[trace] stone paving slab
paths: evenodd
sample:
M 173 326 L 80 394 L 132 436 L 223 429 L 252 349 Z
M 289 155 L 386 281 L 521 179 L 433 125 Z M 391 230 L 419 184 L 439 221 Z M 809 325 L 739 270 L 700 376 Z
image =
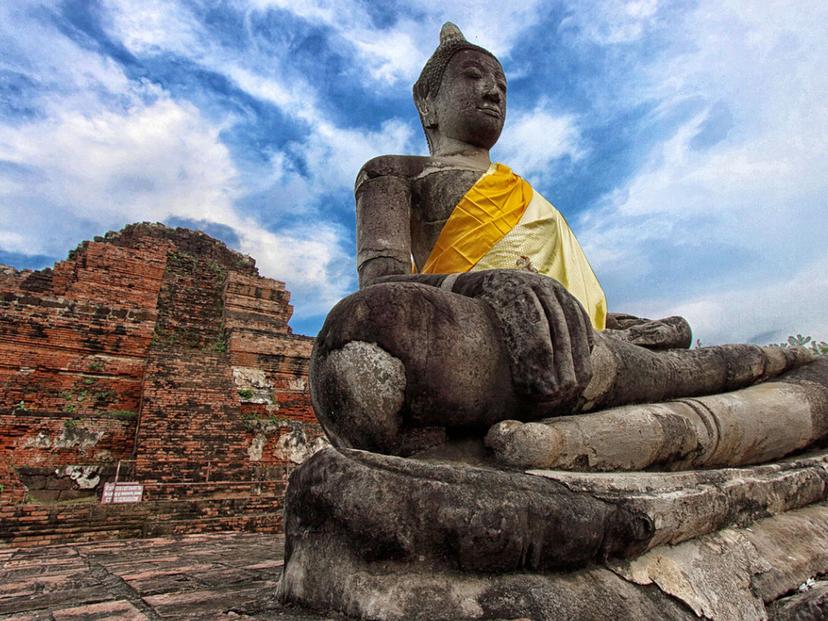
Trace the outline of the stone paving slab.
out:
M 341 620 L 345 617 L 320 615 L 308 610 L 285 606 L 275 600 L 275 588 L 283 570 L 284 536 L 243 533 L 212 533 L 177 537 L 107 541 L 32 548 L 0 547 L 0 621 L 188 621 L 318 621 L 324 619 Z

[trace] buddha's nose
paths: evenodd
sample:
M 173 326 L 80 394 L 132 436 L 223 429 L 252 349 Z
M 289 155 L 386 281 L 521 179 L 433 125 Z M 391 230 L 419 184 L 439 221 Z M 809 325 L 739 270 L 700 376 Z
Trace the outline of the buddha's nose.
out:
M 497 82 L 493 77 L 483 80 L 483 96 L 488 99 L 497 103 L 500 103 L 502 99 L 502 93 L 498 87 Z

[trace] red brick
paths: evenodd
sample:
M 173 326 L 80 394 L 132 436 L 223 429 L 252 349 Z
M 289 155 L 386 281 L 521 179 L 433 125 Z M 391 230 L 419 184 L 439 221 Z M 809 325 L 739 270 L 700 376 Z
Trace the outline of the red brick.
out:
M 233 528 L 275 530 L 281 527 L 281 499 L 287 475 L 294 466 L 275 450 L 280 435 L 300 429 L 310 441 L 322 435 L 310 405 L 306 379 L 312 338 L 292 334 L 288 324 L 292 310 L 284 283 L 258 276 L 254 261 L 199 232 L 142 224 L 84 243 L 52 269 L 34 272 L 0 268 L 0 456 L 0 540 L 22 544 L 141 535 L 165 529 L 178 533 Z M 65 505 L 51 508 L 23 503 L 26 491 L 17 474 L 19 467 L 36 468 L 36 473 L 71 465 L 105 465 L 135 459 L 123 465 L 122 476 L 145 482 L 145 502 L 138 506 Z M 259 378 L 252 384 L 234 378 L 233 367 L 258 370 Z M 248 451 L 256 435 L 265 437 L 260 457 Z M 265 395 L 268 403 L 250 403 L 245 394 L 252 390 Z M 69 489 L 61 495 L 78 495 Z

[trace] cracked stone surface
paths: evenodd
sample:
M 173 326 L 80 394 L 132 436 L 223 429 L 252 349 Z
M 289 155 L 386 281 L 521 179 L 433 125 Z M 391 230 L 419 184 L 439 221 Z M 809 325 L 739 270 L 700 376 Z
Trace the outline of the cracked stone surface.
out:
M 758 619 L 797 618 L 798 611 L 822 610 L 827 599 L 820 593 L 775 604 L 803 585 L 823 581 L 828 571 L 828 452 L 824 449 L 781 462 L 752 467 L 686 472 L 586 473 L 539 471 L 525 473 L 380 455 L 363 451 L 329 448 L 317 453 L 292 474 L 286 500 L 287 559 L 280 589 L 286 600 L 332 609 L 370 620 L 504 619 L 522 616 L 533 619 Z
M 342 618 L 335 616 L 322 616 L 294 607 L 286 607 L 275 600 L 275 587 L 282 573 L 284 538 L 279 535 L 223 533 L 172 538 L 109 541 L 35 548 L 0 548 L 0 621 L 144 621 L 225 620 L 298 621 Z

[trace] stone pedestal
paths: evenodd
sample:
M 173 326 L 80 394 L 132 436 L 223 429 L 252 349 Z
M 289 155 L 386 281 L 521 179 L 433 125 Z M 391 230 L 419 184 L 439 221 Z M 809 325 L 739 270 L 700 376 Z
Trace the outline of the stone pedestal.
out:
M 286 509 L 286 565 L 280 589 L 282 598 L 320 609 L 335 610 L 366 619 L 581 619 L 636 618 L 644 619 L 765 618 L 796 606 L 796 602 L 777 603 L 811 578 L 828 573 L 828 451 L 817 451 L 771 464 L 742 468 L 681 472 L 583 473 L 539 470 L 515 471 L 437 463 L 329 448 L 309 459 L 291 476 Z M 820 596 L 811 596 L 803 603 L 818 610 Z

